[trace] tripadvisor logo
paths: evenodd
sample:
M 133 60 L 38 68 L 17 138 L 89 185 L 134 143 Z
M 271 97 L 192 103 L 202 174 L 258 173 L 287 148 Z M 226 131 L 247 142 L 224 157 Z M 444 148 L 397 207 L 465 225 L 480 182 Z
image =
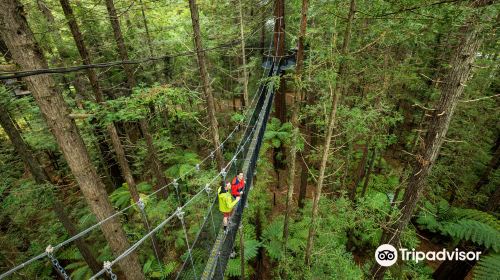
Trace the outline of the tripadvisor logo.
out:
M 415 249 L 409 250 L 405 248 L 399 248 L 399 253 L 401 260 L 405 261 L 412 260 L 417 263 L 425 260 L 436 261 L 434 260 L 442 261 L 446 260 L 457 261 L 462 261 L 466 260 L 471 261 L 478 261 L 481 253 L 481 251 L 470 251 L 468 252 L 464 251 L 460 251 L 457 249 L 450 251 L 443 249 L 439 251 L 430 251 L 426 252 L 420 251 L 416 251 Z M 375 259 L 379 265 L 386 267 L 391 266 L 397 262 L 398 256 L 398 250 L 393 246 L 389 244 L 382 244 L 376 249 L 375 254 Z
M 391 266 L 396 263 L 398 255 L 395 247 L 389 244 L 381 244 L 377 249 L 375 253 L 375 258 L 378 264 L 385 267 Z

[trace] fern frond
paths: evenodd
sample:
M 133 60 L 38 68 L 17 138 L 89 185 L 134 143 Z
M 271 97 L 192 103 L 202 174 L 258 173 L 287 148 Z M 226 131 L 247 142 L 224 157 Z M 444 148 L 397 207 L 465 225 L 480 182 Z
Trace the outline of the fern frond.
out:
M 488 255 L 480 258 L 480 259 L 474 270 L 474 280 L 500 280 L 500 254 L 494 254 L 492 255 Z
M 471 241 L 479 245 L 483 245 L 487 248 L 492 248 L 496 252 L 498 252 L 500 248 L 500 232 L 489 225 L 478 221 L 472 220 L 464 220 L 466 219 L 455 222 L 444 223 L 442 228 L 443 232 L 452 237 L 458 239 Z
M 453 210 L 454 216 L 460 219 L 465 219 L 474 220 L 488 225 L 495 229 L 495 230 L 500 231 L 500 222 L 497 218 L 490 214 L 485 212 L 474 209 L 453 208 Z

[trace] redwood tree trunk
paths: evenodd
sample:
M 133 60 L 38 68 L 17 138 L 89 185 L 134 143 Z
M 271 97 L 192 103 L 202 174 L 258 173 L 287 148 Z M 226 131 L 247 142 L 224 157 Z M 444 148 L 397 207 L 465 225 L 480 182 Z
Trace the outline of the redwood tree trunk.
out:
M 202 43 L 200 30 L 198 8 L 195 0 L 189 0 L 190 9 L 194 36 L 194 40 L 197 56 L 199 70 L 202 82 L 205 101 L 207 108 L 207 113 L 211 129 L 212 142 L 216 150 L 215 154 L 218 167 L 220 171 L 224 165 L 221 149 L 216 148 L 220 146 L 218 123 L 215 114 L 215 105 L 213 93 L 210 83 L 209 75 L 207 70 L 205 54 Z
M 300 154 L 302 158 L 300 159 L 301 167 L 300 185 L 299 187 L 298 206 L 301 210 L 304 206 L 304 200 L 306 196 L 307 192 L 307 187 L 309 174 L 307 165 L 305 161 L 305 156 L 309 154 L 310 147 L 309 147 L 307 143 L 306 143 L 304 148 L 304 152 Z
M 105 0 L 105 2 L 111 24 L 113 30 L 113 34 L 116 42 L 120 59 L 124 61 L 128 61 L 129 59 L 128 53 L 122 33 L 119 20 L 116 11 L 113 0 Z M 129 90 L 129 94 L 131 94 L 132 90 L 135 86 L 135 80 L 133 71 L 132 67 L 128 64 L 122 65 L 126 75 L 127 86 Z
M 70 5 L 69 0 L 59 0 L 74 40 L 84 65 L 88 65 L 93 64 L 88 50 L 83 39 L 83 37 L 74 15 L 73 10 Z M 99 143 L 99 147 L 108 166 L 109 170 L 109 174 L 115 174 L 112 180 L 120 185 L 124 180 L 120 177 L 116 178 L 116 174 L 119 174 L 118 165 L 113 156 L 111 155 L 109 146 L 105 139 L 103 128 L 98 126 L 97 121 L 94 119 L 91 123 L 95 126 L 94 131 Z M 91 87 L 95 97 L 96 102 L 100 103 L 104 102 L 103 94 L 99 83 L 97 75 L 94 69 L 90 68 L 85 71 L 90 82 Z M 120 149 L 120 147 L 116 148 L 116 143 L 112 142 L 115 150 Z M 121 142 L 117 144 L 121 146 Z
M 136 183 L 131 170 L 128 162 L 126 158 L 125 151 L 122 145 L 121 146 L 121 141 L 115 125 L 110 123 L 107 128 L 109 134 L 114 147 L 118 162 L 119 165 L 126 182 L 133 201 L 137 202 L 140 198 L 137 190 Z
M 287 183 L 288 187 L 287 191 L 285 215 L 283 232 L 285 253 L 289 234 L 288 230 L 289 226 L 289 222 L 293 201 L 293 194 L 295 183 L 296 160 L 297 152 L 296 146 L 299 135 L 299 124 L 298 120 L 299 106 L 299 100 L 301 95 L 300 82 L 299 85 L 296 89 L 292 103 L 292 112 L 291 123 L 293 128 L 292 133 L 292 140 L 290 146 L 288 160 L 288 176 Z M 307 20 L 308 0 L 302 0 L 301 24 L 299 34 L 299 48 L 297 52 L 297 62 L 296 75 L 298 80 L 301 80 L 303 60 L 303 42 L 306 32 Z
M 485 208 L 486 211 L 492 212 L 496 212 L 496 211 L 500 206 L 500 186 L 497 186 L 495 191 L 494 192 L 490 197 Z
M 273 39 L 274 43 L 274 48 L 272 56 L 283 57 L 284 53 L 285 43 L 285 29 L 284 6 L 285 8 L 284 0 L 275 0 L 275 20 L 274 35 Z M 281 123 L 285 123 L 287 121 L 286 114 L 287 111 L 286 106 L 285 80 L 282 74 L 280 77 L 280 87 L 276 93 L 275 102 L 274 100 L 275 108 L 275 113 L 277 118 L 280 119 Z
M 479 180 L 475 187 L 475 191 L 480 191 L 482 187 L 488 184 L 490 179 L 490 176 L 494 170 L 498 169 L 500 165 L 500 133 L 499 133 L 496 140 L 495 144 L 493 148 L 493 154 L 491 159 L 485 169 L 481 175 Z
M 248 74 L 246 66 L 246 60 L 245 41 L 244 32 L 243 15 L 242 0 L 238 0 L 239 10 L 239 21 L 240 29 L 241 51 L 241 55 L 243 75 L 243 95 L 242 106 L 240 107 L 245 107 L 245 108 L 251 104 L 249 104 L 248 87 Z
M 479 32 L 477 24 L 477 18 L 474 16 L 467 21 L 461 28 L 459 42 L 451 58 L 450 67 L 443 81 L 439 86 L 441 93 L 441 97 L 434 111 L 427 130 L 421 150 L 416 156 L 417 160 L 407 185 L 400 208 L 402 212 L 401 217 L 390 231 L 385 230 L 380 243 L 389 243 L 397 248 L 399 244 L 400 235 L 410 220 L 416 207 L 419 198 L 425 186 L 425 180 L 429 173 L 439 153 L 439 151 L 447 133 L 450 122 L 459 99 L 470 76 L 472 68 L 480 43 Z M 375 264 L 372 269 L 373 279 L 383 279 L 386 268 Z
M 58 90 L 51 76 L 45 74 L 23 78 L 33 95 L 49 128 L 54 135 L 59 146 L 88 204 L 98 220 L 102 220 L 114 214 L 114 209 L 109 201 L 103 184 L 93 165 L 82 138 L 75 123 L 69 116 L 69 109 L 62 96 Z M 1 35 L 12 55 L 14 61 L 24 70 L 47 68 L 47 63 L 39 47 L 36 43 L 32 32 L 27 23 L 23 6 L 18 0 L 2 0 L 0 4 L 0 29 Z M 118 255 L 128 248 L 129 244 L 119 221 L 116 217 L 101 226 L 103 232 L 114 254 Z M 137 255 L 132 253 L 127 257 L 119 262 L 121 269 L 129 279 L 144 279 Z
M 369 143 L 367 143 L 363 148 L 363 154 L 361 159 L 358 165 L 356 176 L 351 186 L 350 193 L 349 197 L 351 201 L 355 202 L 357 187 L 365 175 L 365 169 L 367 160 L 368 152 L 368 147 Z
M 160 189 L 168 184 L 167 180 L 163 173 L 164 167 L 162 163 L 158 158 L 156 148 L 154 147 L 153 138 L 149 130 L 149 126 L 146 119 L 142 119 L 139 123 L 143 134 L 146 140 L 147 149 L 151 160 L 151 168 L 153 175 L 156 179 L 156 189 Z M 159 192 L 159 194 L 163 199 L 167 199 L 167 192 L 166 187 Z
M 364 197 L 368 186 L 372 171 L 376 156 L 376 149 L 374 146 L 372 153 L 366 173 L 362 190 L 361 197 Z

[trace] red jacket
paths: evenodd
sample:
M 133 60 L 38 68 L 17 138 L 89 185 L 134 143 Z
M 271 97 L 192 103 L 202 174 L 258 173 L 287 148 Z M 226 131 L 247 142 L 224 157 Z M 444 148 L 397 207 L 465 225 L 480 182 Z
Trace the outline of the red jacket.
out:
M 236 177 L 232 180 L 231 187 L 231 194 L 236 197 L 240 196 L 240 192 L 244 189 L 245 183 L 244 179 L 240 181 L 239 181 L 237 177 Z

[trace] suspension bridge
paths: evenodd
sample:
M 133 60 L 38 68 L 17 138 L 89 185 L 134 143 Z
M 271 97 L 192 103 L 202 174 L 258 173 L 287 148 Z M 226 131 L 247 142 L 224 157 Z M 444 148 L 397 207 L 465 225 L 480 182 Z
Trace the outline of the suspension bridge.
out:
M 242 230 L 241 225 L 243 216 L 256 173 L 256 168 L 260 150 L 272 106 L 276 88 L 271 77 L 279 76 L 281 71 L 287 67 L 288 62 L 276 55 L 268 57 L 264 65 L 265 69 L 261 80 L 268 80 L 260 85 L 243 120 L 239 122 L 220 145 L 186 174 L 191 174 L 199 170 L 203 164 L 213 159 L 215 151 L 219 149 L 224 149 L 224 145 L 240 131 L 244 128 L 243 134 L 230 160 L 223 169 L 182 205 L 179 195 L 179 177 L 167 185 L 144 197 L 121 210 L 70 238 L 54 246 L 48 245 L 45 251 L 21 264 L 1 274 L 0 279 L 5 279 L 34 262 L 48 258 L 52 264 L 57 273 L 65 279 L 71 279 L 66 271 L 57 258 L 57 250 L 85 236 L 105 223 L 123 214 L 128 210 L 134 207 L 139 210 L 142 218 L 145 222 L 147 233 L 114 259 L 104 262 L 103 268 L 89 279 L 119 279 L 113 270 L 114 266 L 149 240 L 153 241 L 154 236 L 171 221 L 178 219 L 184 235 L 184 239 L 187 249 L 182 258 L 182 263 L 175 273 L 175 279 L 223 279 L 225 271 L 233 250 L 238 230 Z M 221 226 L 222 219 L 217 207 L 217 190 L 221 181 L 236 175 L 237 170 L 241 170 L 245 176 L 245 190 L 229 221 L 228 230 L 224 231 Z M 179 205 L 176 210 L 157 225 L 151 228 L 146 211 L 147 205 L 146 200 L 168 187 L 174 187 Z M 208 200 L 208 206 L 195 237 L 190 241 L 186 221 L 194 213 L 200 213 L 199 208 L 195 208 L 203 201 L 202 197 Z M 152 241 L 153 251 L 161 269 L 161 262 L 158 252 L 162 248 L 157 248 L 158 244 Z

